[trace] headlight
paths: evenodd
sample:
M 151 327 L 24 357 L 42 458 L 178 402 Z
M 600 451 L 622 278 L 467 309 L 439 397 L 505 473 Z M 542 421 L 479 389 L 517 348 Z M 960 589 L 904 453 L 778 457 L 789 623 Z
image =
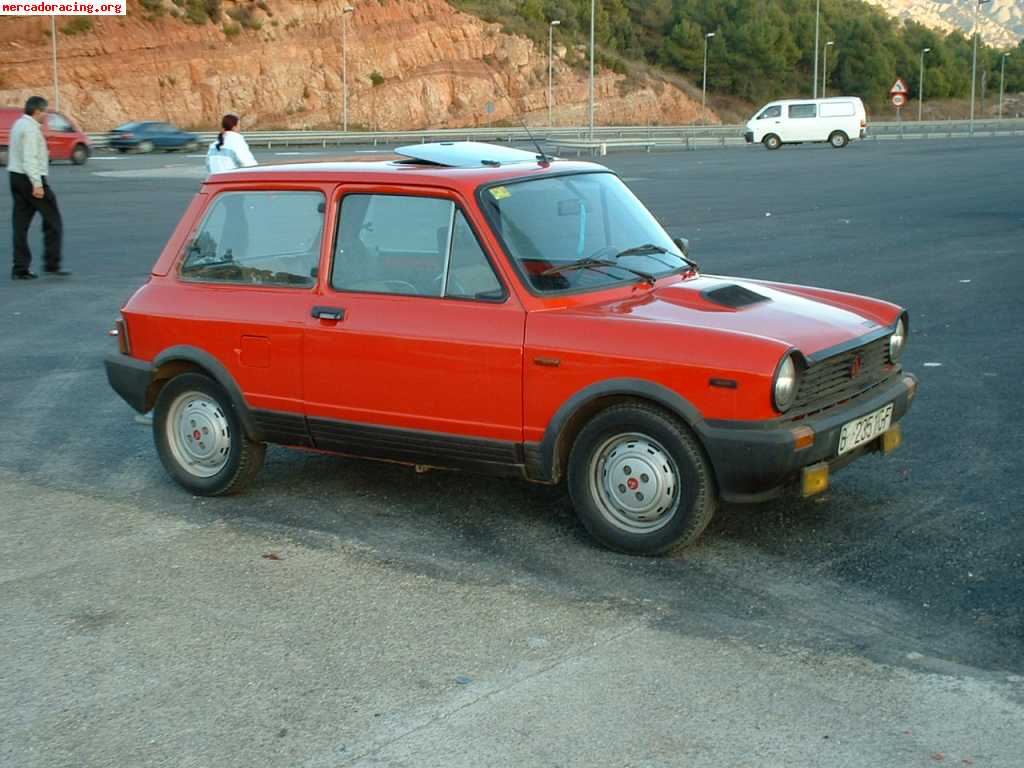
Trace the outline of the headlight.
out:
M 792 355 L 787 355 L 777 370 L 773 389 L 774 407 L 780 412 L 785 412 L 792 404 L 796 397 L 798 379 L 796 366 Z
M 889 361 L 894 364 L 898 362 L 906 345 L 907 335 L 906 324 L 905 320 L 902 316 L 897 323 L 896 329 L 890 337 L 889 342 Z

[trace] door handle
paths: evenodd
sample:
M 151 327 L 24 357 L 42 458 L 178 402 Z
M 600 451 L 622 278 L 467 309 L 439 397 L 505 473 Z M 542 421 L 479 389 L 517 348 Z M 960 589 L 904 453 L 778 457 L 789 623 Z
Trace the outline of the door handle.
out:
M 342 307 L 320 306 L 316 306 L 311 310 L 312 317 L 324 320 L 337 322 L 344 320 L 345 315 L 345 311 Z

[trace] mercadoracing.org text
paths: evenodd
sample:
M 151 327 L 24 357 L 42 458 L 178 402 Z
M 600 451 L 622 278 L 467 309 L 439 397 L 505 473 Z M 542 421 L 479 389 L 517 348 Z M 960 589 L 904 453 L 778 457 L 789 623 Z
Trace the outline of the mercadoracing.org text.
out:
M 0 15 L 126 15 L 126 0 L 120 2 L 104 3 L 60 2 L 47 2 L 43 1 L 27 2 L 0 2 Z

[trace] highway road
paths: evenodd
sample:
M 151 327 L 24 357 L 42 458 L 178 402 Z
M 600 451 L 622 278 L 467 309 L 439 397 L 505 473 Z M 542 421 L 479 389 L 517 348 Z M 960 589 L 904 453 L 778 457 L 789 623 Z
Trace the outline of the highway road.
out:
M 1020 442 L 1024 421 L 1019 392 L 1024 362 L 1024 141 L 1018 138 L 853 144 L 842 152 L 819 146 L 615 154 L 605 158 L 673 234 L 687 235 L 704 272 L 801 283 L 878 296 L 909 307 L 912 328 L 904 365 L 921 378 L 921 390 L 904 425 L 905 445 L 890 458 L 868 457 L 838 474 L 825 497 L 723 508 L 697 547 L 665 559 L 628 558 L 596 547 L 577 523 L 563 489 L 272 449 L 264 471 L 246 494 L 226 499 L 193 499 L 164 475 L 149 432 L 106 384 L 102 362 L 118 307 L 142 281 L 203 177 L 201 158 L 181 155 L 99 156 L 83 167 L 55 166 L 51 177 L 66 219 L 66 263 L 73 277 L 0 283 L 0 730 L 1 766 L 667 765 L 1019 765 L 1024 749 L 1024 499 Z M 260 162 L 315 160 L 319 155 L 260 152 Z M 0 221 L 10 221 L 10 199 L 2 197 Z M 0 260 L 10 263 L 9 237 L 3 236 Z

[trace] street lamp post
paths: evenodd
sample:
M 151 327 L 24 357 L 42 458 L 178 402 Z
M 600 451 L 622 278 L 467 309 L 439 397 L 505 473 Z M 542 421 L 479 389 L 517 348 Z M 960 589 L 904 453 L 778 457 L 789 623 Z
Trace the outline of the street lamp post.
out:
M 924 93 L 924 78 L 925 74 L 924 65 L 924 60 L 925 54 L 931 51 L 930 47 L 921 50 L 920 59 L 919 93 L 919 105 L 918 122 L 922 121 Z
M 999 97 L 999 110 L 998 114 L 1000 120 L 1003 116 L 1003 103 L 1005 74 L 1005 69 L 1006 59 L 1012 54 L 1009 52 L 1004 52 L 1001 58 L 1000 94 Z
M 976 92 L 976 80 L 978 37 L 978 15 L 981 5 L 992 0 L 976 0 L 974 11 L 973 52 L 972 63 L 971 100 L 970 107 L 970 120 L 969 131 L 970 135 L 974 135 L 975 96 Z
M 53 71 L 54 95 L 54 109 L 59 112 L 60 109 L 58 78 L 57 49 L 57 30 L 55 22 L 55 15 L 51 15 L 51 30 L 52 52 Z
M 595 96 L 594 76 L 595 56 L 595 26 L 596 0 L 591 0 L 590 35 L 590 53 L 589 76 L 589 140 L 593 142 L 594 136 Z
M 554 20 L 549 23 L 549 52 L 548 93 L 549 129 L 553 126 L 552 118 L 553 110 L 553 31 L 555 27 L 560 25 L 560 20 Z
M 347 4 L 342 10 L 342 69 L 343 91 L 343 131 L 348 132 L 348 88 L 347 65 L 347 17 L 354 12 L 354 8 Z
M 828 41 L 825 45 L 823 51 L 822 80 L 822 98 L 827 98 L 827 89 L 828 69 L 827 64 L 828 48 L 834 46 L 834 41 Z
M 702 92 L 702 122 L 705 126 L 707 122 L 706 115 L 706 91 L 707 79 L 708 57 L 708 43 L 709 39 L 715 36 L 716 32 L 711 32 L 704 35 L 704 60 L 703 69 Z
M 818 58 L 819 44 L 820 22 L 820 0 L 817 0 L 816 5 L 815 33 L 814 46 L 814 73 L 813 98 L 818 98 Z

